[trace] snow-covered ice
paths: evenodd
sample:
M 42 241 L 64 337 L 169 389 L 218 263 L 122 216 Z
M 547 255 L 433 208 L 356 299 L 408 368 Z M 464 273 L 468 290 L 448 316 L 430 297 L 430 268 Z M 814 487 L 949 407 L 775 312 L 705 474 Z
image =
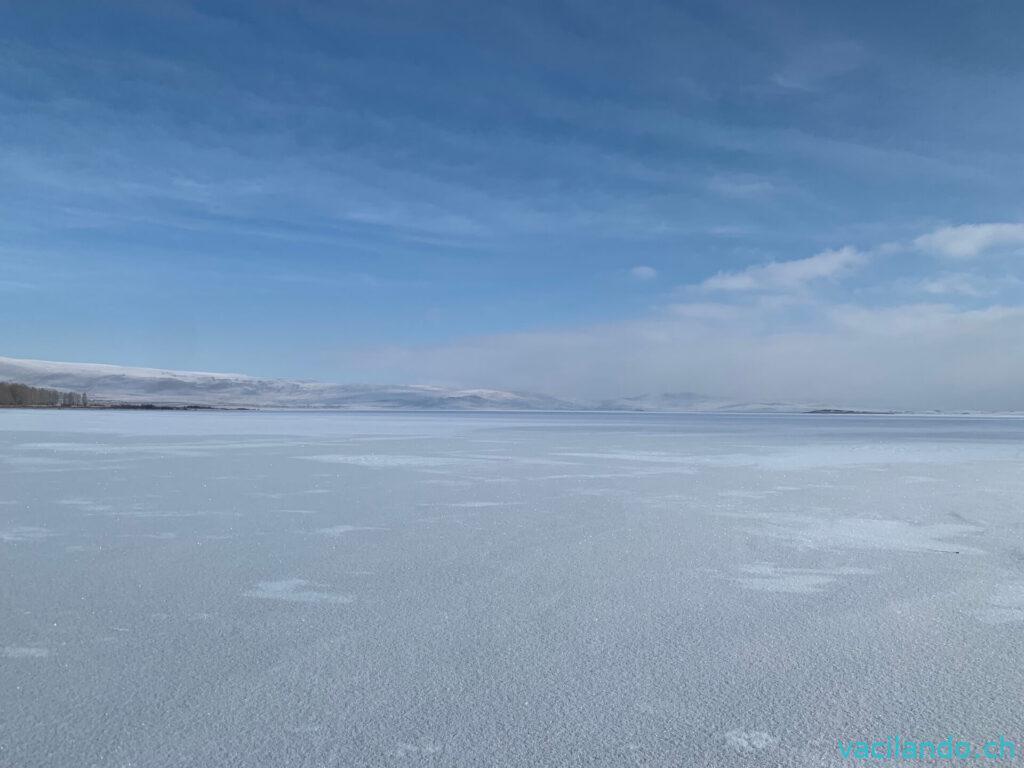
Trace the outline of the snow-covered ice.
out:
M 849 765 L 836 751 L 838 738 L 1023 738 L 1024 644 L 1024 420 L 1011 418 L 664 414 L 0 411 L 0 764 L 27 768 L 59 766 L 814 766 Z

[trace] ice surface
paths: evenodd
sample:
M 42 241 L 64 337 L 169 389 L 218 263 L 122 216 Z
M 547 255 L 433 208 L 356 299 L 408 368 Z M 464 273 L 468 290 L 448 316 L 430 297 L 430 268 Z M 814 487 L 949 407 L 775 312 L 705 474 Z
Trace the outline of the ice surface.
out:
M 1020 701 L 1024 671 L 1024 419 L 741 415 L 0 411 L 0 766 L 68 766 L 819 766 L 842 765 L 836 739 L 904 737 L 986 739 L 1001 735 L 1024 742 Z

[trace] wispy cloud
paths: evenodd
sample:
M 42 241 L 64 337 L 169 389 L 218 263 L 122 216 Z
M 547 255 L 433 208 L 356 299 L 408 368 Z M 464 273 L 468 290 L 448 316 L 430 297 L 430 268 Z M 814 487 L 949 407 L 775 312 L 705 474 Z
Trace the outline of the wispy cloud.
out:
M 993 293 L 991 287 L 982 284 L 981 280 L 973 275 L 962 273 L 945 273 L 922 280 L 919 284 L 920 290 L 926 293 L 939 296 L 946 295 L 957 295 L 975 298 L 982 297 Z
M 769 179 L 746 175 L 717 175 L 708 180 L 708 187 L 711 191 L 728 198 L 739 199 L 752 199 L 765 197 L 773 194 L 779 190 L 776 183 Z
M 1024 307 L 995 305 L 978 309 L 964 309 L 948 304 L 910 304 L 891 307 L 840 306 L 830 310 L 831 317 L 840 328 L 873 335 L 917 340 L 921 343 L 940 341 L 971 336 L 978 331 L 984 331 L 1000 326 L 1021 328 L 1024 323 Z
M 709 302 L 691 302 L 670 305 L 667 309 L 669 315 L 676 317 L 708 321 L 723 321 L 736 319 L 742 316 L 743 309 L 733 304 Z
M 34 291 L 40 288 L 38 284 L 15 280 L 0 279 L 0 292 L 15 292 Z
M 1024 223 L 984 223 L 945 227 L 914 239 L 914 245 L 919 249 L 954 259 L 972 259 L 994 251 L 1009 250 L 1024 252 Z
M 837 279 L 864 263 L 868 255 L 848 246 L 837 250 L 826 251 L 804 259 L 776 262 L 754 266 L 740 271 L 719 273 L 701 283 L 701 288 L 708 291 L 759 291 L 796 289 L 815 281 Z
M 868 55 L 863 46 L 855 41 L 840 40 L 821 42 L 803 47 L 794 52 L 787 63 L 772 76 L 772 82 L 777 86 L 786 90 L 811 91 L 821 87 L 826 81 L 853 71 L 863 66 L 868 60 Z
M 629 274 L 634 280 L 641 281 L 649 281 L 655 279 L 658 275 L 657 270 L 649 266 L 641 265 L 632 267 Z

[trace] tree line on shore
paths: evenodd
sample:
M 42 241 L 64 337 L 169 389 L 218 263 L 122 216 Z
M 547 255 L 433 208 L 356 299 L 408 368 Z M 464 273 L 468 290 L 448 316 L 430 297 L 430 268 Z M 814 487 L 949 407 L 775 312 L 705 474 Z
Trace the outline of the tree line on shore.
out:
M 71 392 L 48 388 L 37 387 L 11 382 L 0 382 L 0 406 L 41 407 L 85 407 L 89 405 L 87 395 L 83 393 Z

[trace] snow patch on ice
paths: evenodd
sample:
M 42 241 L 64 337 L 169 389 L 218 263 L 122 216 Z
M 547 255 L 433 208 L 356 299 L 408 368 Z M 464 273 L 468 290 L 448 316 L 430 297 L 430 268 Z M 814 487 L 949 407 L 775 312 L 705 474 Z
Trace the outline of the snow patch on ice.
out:
M 469 509 L 515 506 L 521 505 L 521 502 L 507 501 L 509 502 L 493 501 L 465 501 L 463 502 L 426 502 L 416 505 L 420 507 L 437 508 L 435 507 Z
M 370 526 L 361 526 L 345 525 L 344 524 L 318 529 L 316 532 L 323 535 L 332 536 L 340 536 L 347 533 L 355 531 L 383 530 L 381 528 Z
M 692 463 L 694 458 L 682 455 L 655 451 L 643 451 L 623 452 L 558 452 L 556 455 L 578 458 L 597 459 L 603 459 L 619 461 L 650 463 L 684 464 Z
M 28 468 L 39 467 L 43 468 L 54 467 L 61 467 L 75 463 L 51 457 L 17 456 L 10 456 L 8 457 L 0 457 L 3 462 L 17 468 Z
M 772 495 L 775 492 L 771 490 L 758 491 L 736 490 L 724 490 L 718 494 L 723 497 L 744 499 L 757 500 L 762 500 Z
M 435 743 L 428 740 L 421 740 L 419 744 L 415 744 L 406 742 L 399 742 L 395 750 L 395 756 L 402 758 L 412 755 L 433 755 L 441 752 L 442 748 Z
M 52 532 L 45 528 L 29 526 L 17 526 L 4 530 L 0 530 L 0 542 L 21 542 L 41 540 L 53 535 Z
M 385 468 L 398 467 L 428 467 L 447 466 L 465 462 L 457 459 L 427 456 L 403 455 L 380 455 L 374 454 L 362 455 L 326 454 L 320 455 L 295 457 L 307 460 L 328 463 L 348 464 L 360 466 Z
M 746 575 L 735 579 L 742 587 L 756 591 L 801 594 L 821 593 L 839 577 L 853 575 L 871 575 L 874 571 L 858 568 L 814 569 L 810 568 L 792 568 L 782 567 L 772 563 L 759 563 L 744 567 L 740 570 Z
M 41 647 L 25 646 L 6 646 L 0 649 L 0 657 L 11 659 L 35 659 L 48 657 L 50 653 L 49 649 Z
M 724 739 L 726 746 L 735 751 L 744 754 L 750 754 L 770 748 L 778 744 L 778 739 L 767 732 L 755 731 L 732 730 L 724 734 Z
M 974 461 L 1013 460 L 1016 455 L 1010 450 L 990 444 L 962 444 L 940 443 L 921 444 L 892 442 L 879 444 L 858 444 L 824 445 L 817 443 L 808 446 L 774 448 L 764 451 L 737 452 L 693 457 L 692 461 L 703 465 L 727 467 L 750 466 L 773 471 L 791 471 L 816 468 L 861 467 L 875 466 L 888 468 L 898 464 L 945 465 Z
M 1024 582 L 1014 582 L 998 585 L 989 599 L 989 606 L 981 611 L 982 619 L 988 623 L 996 624 L 1024 622 Z
M 980 550 L 951 541 L 981 532 L 980 528 L 971 525 L 944 523 L 917 525 L 905 521 L 868 518 L 827 518 L 792 516 L 768 520 L 760 527 L 749 532 L 786 540 L 800 546 L 817 549 L 840 549 L 845 548 L 891 550 L 910 552 L 937 552 L 978 554 Z
M 296 578 L 273 581 L 258 582 L 253 589 L 244 593 L 245 597 L 303 603 L 350 603 L 354 601 L 353 596 L 324 591 L 329 585 L 319 584 Z
M 82 498 L 67 498 L 56 501 L 60 505 L 73 507 L 88 512 L 99 512 L 108 511 L 113 508 L 109 505 Z

